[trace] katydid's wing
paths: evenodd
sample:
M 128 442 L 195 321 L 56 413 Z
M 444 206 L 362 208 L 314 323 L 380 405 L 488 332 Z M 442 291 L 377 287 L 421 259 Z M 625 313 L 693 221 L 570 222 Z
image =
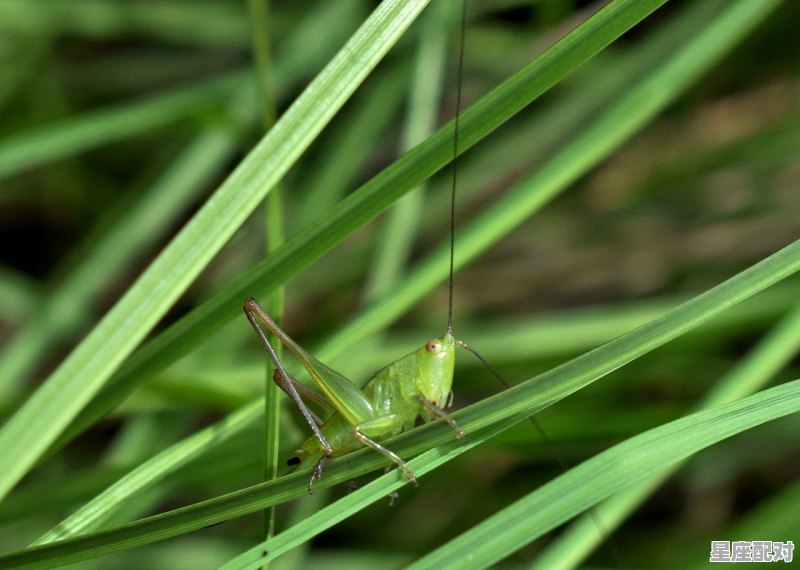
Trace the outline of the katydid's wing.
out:
M 337 411 L 349 422 L 354 425 L 373 418 L 373 408 L 366 396 L 352 383 L 345 377 L 319 361 L 304 350 L 277 325 L 255 299 L 251 298 L 245 302 L 244 310 L 268 347 L 269 343 L 254 318 L 260 320 L 302 364 Z
M 318 360 L 299 346 L 285 334 L 281 341 L 301 363 L 317 384 L 324 394 L 335 407 L 351 424 L 356 425 L 373 417 L 373 406 L 360 389 L 344 376 Z

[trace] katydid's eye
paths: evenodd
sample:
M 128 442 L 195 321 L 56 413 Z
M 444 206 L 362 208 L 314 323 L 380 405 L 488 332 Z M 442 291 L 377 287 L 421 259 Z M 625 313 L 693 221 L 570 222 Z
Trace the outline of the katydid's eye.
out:
M 299 457 L 293 457 L 288 460 L 287 461 L 287 466 L 294 466 L 300 464 L 301 461 Z
M 435 353 L 439 352 L 440 348 L 440 342 L 436 339 L 435 339 L 428 341 L 426 344 L 426 350 L 431 353 Z

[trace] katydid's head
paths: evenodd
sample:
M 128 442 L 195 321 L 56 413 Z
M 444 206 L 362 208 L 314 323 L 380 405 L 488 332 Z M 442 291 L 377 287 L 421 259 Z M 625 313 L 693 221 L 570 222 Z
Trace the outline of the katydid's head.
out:
M 417 383 L 417 388 L 424 398 L 440 408 L 446 407 L 451 389 L 453 376 L 455 355 L 455 340 L 452 334 L 448 331 L 442 337 L 430 340 L 418 351 L 419 357 L 419 373 Z

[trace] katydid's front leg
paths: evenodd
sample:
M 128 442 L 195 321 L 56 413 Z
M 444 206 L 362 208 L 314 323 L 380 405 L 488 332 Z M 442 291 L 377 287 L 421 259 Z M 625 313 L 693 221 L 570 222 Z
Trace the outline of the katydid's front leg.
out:
M 452 417 L 445 411 L 421 396 L 418 396 L 417 400 L 431 415 L 442 419 L 452 427 L 455 432 L 457 439 L 463 439 L 465 435 L 464 431 Z

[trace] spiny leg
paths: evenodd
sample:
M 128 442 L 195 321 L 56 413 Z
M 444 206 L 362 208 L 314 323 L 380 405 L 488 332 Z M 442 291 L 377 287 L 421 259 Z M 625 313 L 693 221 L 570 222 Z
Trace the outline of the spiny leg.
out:
M 334 453 L 332 447 L 322 432 L 318 423 L 319 420 L 304 403 L 289 375 L 286 371 L 270 343 L 264 331 L 258 322 L 256 315 L 265 322 L 271 322 L 267 314 L 254 298 L 248 298 L 243 308 L 247 318 L 276 367 L 276 372 L 280 374 L 282 381 L 279 385 L 292 399 L 298 407 L 314 433 L 323 449 L 323 454 L 317 463 L 314 469 L 308 485 L 309 494 L 311 494 L 313 481 L 320 479 L 325 465 Z
M 423 407 L 434 416 L 442 419 L 450 425 L 455 432 L 457 439 L 464 439 L 465 433 L 455 420 L 446 412 L 428 400 L 421 396 L 418 396 L 418 400 Z

